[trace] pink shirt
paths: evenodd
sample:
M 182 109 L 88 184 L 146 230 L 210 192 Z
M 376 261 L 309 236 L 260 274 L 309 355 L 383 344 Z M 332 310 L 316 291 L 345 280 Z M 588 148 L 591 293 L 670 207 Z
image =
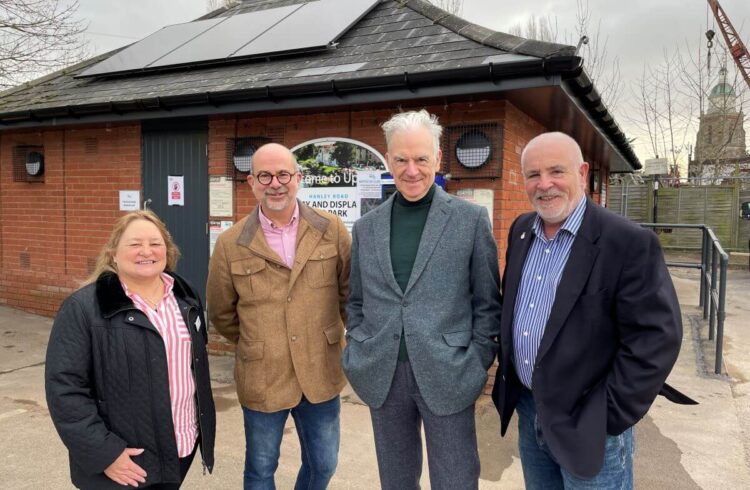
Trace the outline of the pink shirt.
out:
M 191 368 L 192 348 L 190 335 L 173 292 L 174 279 L 163 272 L 161 276 L 165 286 L 163 298 L 155 310 L 137 294 L 129 292 L 125 284 L 121 283 L 126 294 L 138 309 L 143 312 L 162 337 L 166 351 L 172 418 L 179 457 L 184 458 L 192 452 L 198 436 L 198 428 L 195 396 L 196 388 Z
M 266 217 L 261 208 L 259 211 L 260 224 L 267 242 L 270 247 L 286 264 L 291 270 L 294 260 L 296 251 L 295 247 L 299 220 L 299 207 L 296 202 L 293 214 L 289 223 L 281 227 L 274 224 L 270 219 Z

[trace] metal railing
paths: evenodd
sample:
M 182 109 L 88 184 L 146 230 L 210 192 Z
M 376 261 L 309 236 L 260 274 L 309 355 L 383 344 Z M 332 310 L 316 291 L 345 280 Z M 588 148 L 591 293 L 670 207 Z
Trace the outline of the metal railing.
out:
M 701 261 L 697 263 L 685 262 L 667 262 L 667 266 L 700 269 L 700 289 L 699 306 L 703 308 L 703 320 L 709 319 L 709 340 L 715 340 L 716 346 L 714 373 L 721 374 L 723 350 L 727 272 L 729 257 L 722 247 L 719 241 L 711 228 L 705 225 L 688 224 L 640 223 L 641 226 L 656 229 L 689 228 L 701 230 L 702 234 Z

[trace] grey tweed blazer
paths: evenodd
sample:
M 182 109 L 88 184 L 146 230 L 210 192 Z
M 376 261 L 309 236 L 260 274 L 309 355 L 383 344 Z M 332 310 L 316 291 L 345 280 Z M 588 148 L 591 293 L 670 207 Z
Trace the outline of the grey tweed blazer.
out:
M 448 194 L 438 187 L 435 193 L 406 290 L 402 292 L 393 274 L 390 253 L 390 228 L 393 197 L 354 223 L 349 300 L 347 306 L 347 345 L 342 355 L 343 367 L 353 388 L 363 401 L 373 408 L 381 407 L 388 394 L 397 364 L 400 336 L 403 329 L 410 362 L 422 397 L 431 411 L 438 415 L 448 415 L 459 412 L 474 402 L 480 394 L 487 380 L 487 370 L 493 361 L 498 347 L 496 340 L 500 326 L 501 301 L 497 251 L 486 209 Z

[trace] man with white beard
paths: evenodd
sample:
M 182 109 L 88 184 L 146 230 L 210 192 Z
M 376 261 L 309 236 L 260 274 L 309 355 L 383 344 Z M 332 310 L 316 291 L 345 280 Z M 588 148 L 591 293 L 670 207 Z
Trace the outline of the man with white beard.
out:
M 518 411 L 519 447 L 526 489 L 624 489 L 633 488 L 633 427 L 646 413 L 658 393 L 677 403 L 693 402 L 664 383 L 677 358 L 682 336 L 681 314 L 675 291 L 655 234 L 593 203 L 584 193 L 589 168 L 576 141 L 562 133 L 545 133 L 529 141 L 522 154 L 521 163 L 526 192 L 535 212 L 520 216 L 510 228 L 503 281 L 503 310 L 501 320 L 500 365 L 492 396 L 501 417 L 501 431 L 504 436 L 513 412 Z

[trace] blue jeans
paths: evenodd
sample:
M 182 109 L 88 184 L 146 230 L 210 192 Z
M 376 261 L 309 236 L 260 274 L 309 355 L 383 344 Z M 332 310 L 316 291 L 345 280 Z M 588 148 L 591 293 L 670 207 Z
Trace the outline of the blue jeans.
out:
M 246 442 L 244 490 L 275 490 L 274 475 L 277 468 L 284 427 L 290 411 L 295 422 L 297 432 L 300 442 L 302 464 L 296 480 L 295 490 L 322 490 L 326 488 L 337 467 L 340 433 L 340 400 L 338 395 L 330 401 L 315 404 L 308 402 L 304 397 L 298 405 L 292 408 L 270 413 L 259 412 L 243 407 Z
M 530 391 L 523 390 L 517 406 L 519 438 L 519 451 L 521 459 L 525 485 L 528 490 L 576 490 L 580 489 L 603 490 L 629 490 L 633 488 L 633 473 L 634 439 L 632 427 L 616 437 L 607 435 L 603 467 L 593 479 L 580 479 L 571 474 L 556 462 L 544 440 L 544 436 L 538 423 L 534 401 Z

